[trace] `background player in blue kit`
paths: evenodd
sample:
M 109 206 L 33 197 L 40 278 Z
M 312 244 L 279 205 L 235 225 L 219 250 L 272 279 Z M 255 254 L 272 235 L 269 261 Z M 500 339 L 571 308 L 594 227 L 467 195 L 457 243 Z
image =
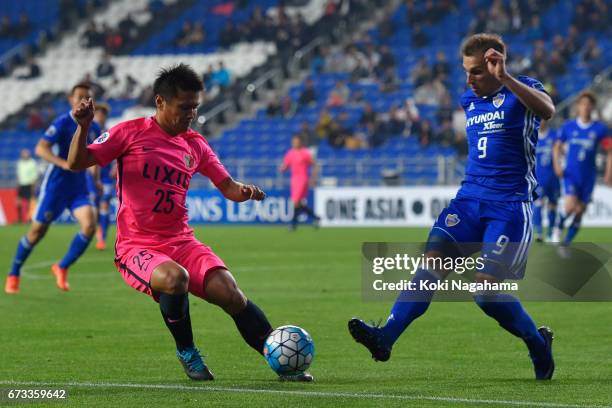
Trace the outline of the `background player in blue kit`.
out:
M 531 202 L 536 184 L 534 170 L 539 118 L 550 119 L 555 111 L 553 103 L 540 82 L 527 77 L 515 78 L 505 71 L 506 47 L 499 35 L 478 34 L 468 38 L 462 46 L 463 64 L 469 89 L 460 99 L 467 118 L 466 126 L 469 150 L 465 179 L 456 197 L 439 216 L 430 233 L 426 250 L 426 257 L 468 256 L 467 251 L 458 244 L 479 242 L 486 267 L 475 275 L 478 282 L 498 282 L 507 278 L 520 279 L 523 275 L 532 234 L 531 217 Z M 495 319 L 501 327 L 523 340 L 527 346 L 534 366 L 536 379 L 551 379 L 554 369 L 552 350 L 552 331 L 544 327 L 538 329 L 519 301 L 511 295 L 493 292 L 475 294 L 474 300 L 485 313 Z M 358 319 L 349 320 L 349 330 L 354 339 L 368 348 L 375 360 L 384 361 L 389 360 L 392 346 L 411 322 L 425 312 L 434 294 L 433 290 L 402 291 L 393 307 L 384 327 L 371 326 Z M 422 281 L 437 282 L 444 279 L 450 271 L 419 269 L 412 279 L 418 289 Z M 431 350 L 415 349 L 415 356 Z
M 553 148 L 557 138 L 557 130 L 548 127 L 547 121 L 542 120 L 540 126 L 539 132 L 539 137 L 536 150 L 536 177 L 538 182 L 537 193 L 538 198 L 534 201 L 533 212 L 533 224 L 536 235 L 536 241 L 542 242 L 543 227 L 542 226 L 542 214 L 543 206 L 546 204 L 548 222 L 547 241 L 549 242 L 554 241 L 553 234 L 557 224 L 557 205 L 560 194 L 560 186 L 559 179 L 555 173 L 553 162 Z
M 110 215 L 110 202 L 114 194 L 114 187 L 116 172 L 116 166 L 114 161 L 110 164 L 100 168 L 98 173 L 100 185 L 100 191 L 97 192 L 96 203 L 97 210 L 98 228 L 96 235 L 96 249 L 103 250 L 106 248 L 106 240 Z M 102 132 L 106 131 L 106 122 L 111 110 L 110 106 L 106 103 L 97 103 L 94 115 L 94 122 L 98 124 Z
M 63 258 L 50 269 L 55 276 L 58 289 L 69 290 L 67 278 L 68 269 L 85 251 L 95 232 L 95 215 L 93 205 L 89 197 L 85 172 L 70 172 L 66 160 L 72 138 L 77 126 L 71 111 L 79 105 L 81 100 L 94 97 L 88 84 L 77 84 L 72 89 L 68 99 L 72 109 L 54 120 L 38 143 L 35 151 L 38 156 L 49 163 L 41 184 L 37 207 L 35 211 L 30 229 L 25 236 L 20 239 L 14 260 L 5 285 L 5 293 L 18 293 L 20 270 L 36 244 L 43 238 L 52 222 L 59 217 L 67 207 L 80 225 L 80 231 L 76 234 Z M 91 141 L 99 135 L 99 127 L 93 123 L 89 134 Z
M 559 221 L 559 230 L 563 231 L 565 220 L 574 216 L 562 243 L 565 247 L 573 240 L 580 228 L 582 217 L 591 199 L 596 179 L 596 164 L 595 160 L 598 147 L 608 135 L 608 129 L 604 122 L 592 120 L 592 114 L 596 104 L 596 97 L 592 92 L 586 91 L 580 94 L 576 101 L 576 118 L 568 121 L 561 127 L 559 137 L 554 149 L 555 170 L 558 176 L 562 178 L 562 186 L 564 197 L 564 211 Z M 606 169 L 604 180 L 607 184 L 612 184 L 612 149 L 608 151 Z M 565 169 L 562 164 L 564 153 L 565 149 Z

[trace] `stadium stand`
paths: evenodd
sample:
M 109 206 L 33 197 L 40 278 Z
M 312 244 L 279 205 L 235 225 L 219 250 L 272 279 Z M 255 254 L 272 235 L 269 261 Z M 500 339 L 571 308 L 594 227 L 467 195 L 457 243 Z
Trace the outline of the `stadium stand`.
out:
M 301 53 L 294 51 L 314 40 L 307 72 L 291 79 L 283 78 L 285 89 L 259 91 L 253 115 L 242 112 L 223 119 L 236 122 L 210 135 L 211 144 L 236 175 L 270 187 L 283 182 L 275 170 L 293 134 L 304 132 L 304 122 L 316 136 L 310 142 L 321 164 L 322 182 L 335 185 L 421 184 L 425 185 L 451 183 L 460 177 L 461 159 L 465 152 L 458 98 L 465 88 L 458 52 L 461 39 L 471 31 L 489 29 L 483 15 L 497 24 L 510 48 L 510 70 L 542 79 L 551 95 L 560 103 L 589 85 L 612 61 L 610 29 L 604 24 L 588 21 L 599 2 L 578 0 L 529 2 L 478 1 L 404 2 L 389 10 L 376 1 L 350 1 L 352 9 L 360 8 L 366 18 L 362 30 L 349 30 L 339 37 L 334 29 L 313 31 L 314 24 L 329 28 L 337 27 L 348 12 L 333 1 L 311 0 L 293 8 L 291 0 L 278 13 L 278 1 L 268 0 L 241 2 L 168 0 L 153 8 L 148 0 L 116 1 L 95 15 L 93 26 L 107 25 L 107 30 L 117 29 L 128 17 L 134 21 L 134 40 L 108 58 L 115 72 L 107 78 L 91 78 L 105 88 L 113 110 L 112 123 L 150 112 L 141 84 L 149 84 L 158 68 L 181 60 L 203 71 L 223 61 L 240 92 L 257 82 L 253 76 L 265 74 L 257 69 L 276 58 L 285 61 Z M 51 45 L 45 55 L 37 58 L 43 74 L 37 79 L 17 80 L 26 68 L 22 67 L 0 82 L 4 97 L 0 104 L 0 180 L 0 184 L 9 185 L 12 174 L 11 162 L 21 147 L 33 147 L 41 131 L 28 129 L 32 116 L 49 116 L 48 105 L 57 113 L 67 107 L 59 96 L 76 81 L 95 71 L 108 49 L 103 45 L 92 46 L 79 40 L 92 26 L 92 21 L 83 21 L 73 34 Z M 218 92 L 203 109 L 198 128 L 211 123 L 219 105 L 236 98 L 234 90 Z M 204 21 L 203 34 L 190 44 L 179 44 L 183 28 Z M 255 36 L 259 12 L 271 31 Z M 302 17 L 308 23 L 306 41 L 295 28 Z M 239 35 L 224 37 L 227 27 L 236 29 Z M 156 12 L 173 16 L 160 22 Z M 285 34 L 301 40 L 287 43 Z M 364 115 L 365 106 L 371 106 L 373 112 Z M 307 83 L 311 94 L 302 97 Z M 132 80 L 135 88 L 127 92 Z M 539 21 L 529 18 L 537 13 Z

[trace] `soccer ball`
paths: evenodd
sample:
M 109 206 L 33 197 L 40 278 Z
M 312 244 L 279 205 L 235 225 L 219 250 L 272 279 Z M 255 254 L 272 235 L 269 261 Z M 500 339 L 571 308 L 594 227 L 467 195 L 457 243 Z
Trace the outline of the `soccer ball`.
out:
M 273 371 L 280 375 L 295 375 L 307 370 L 311 363 L 314 356 L 315 350 L 313 341 L 310 335 L 303 329 L 296 326 L 287 325 L 280 327 L 273 331 L 265 341 L 264 350 L 264 356 Z

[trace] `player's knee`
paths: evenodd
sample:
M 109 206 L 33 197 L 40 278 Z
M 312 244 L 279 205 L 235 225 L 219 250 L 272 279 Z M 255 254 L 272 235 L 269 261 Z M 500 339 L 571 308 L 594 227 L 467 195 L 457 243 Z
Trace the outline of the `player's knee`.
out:
M 156 279 L 161 285 L 164 292 L 171 294 L 179 294 L 188 292 L 189 278 L 188 272 L 183 268 L 177 265 L 173 265 L 162 268 L 156 271 Z
M 577 204 L 575 200 L 576 199 L 569 198 L 565 203 L 565 210 L 567 214 L 570 214 L 575 212 L 577 208 Z

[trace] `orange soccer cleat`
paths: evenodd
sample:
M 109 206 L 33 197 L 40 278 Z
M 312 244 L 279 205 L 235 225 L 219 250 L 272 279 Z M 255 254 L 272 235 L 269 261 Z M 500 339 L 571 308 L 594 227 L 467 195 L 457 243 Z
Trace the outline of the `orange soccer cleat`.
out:
M 68 268 L 61 268 L 58 264 L 54 264 L 51 268 L 52 273 L 56 278 L 56 284 L 58 288 L 64 291 L 69 291 L 69 284 L 67 280 Z
M 19 291 L 19 287 L 20 277 L 18 276 L 11 276 L 13 275 L 7 277 L 5 285 L 5 292 L 8 294 L 17 294 Z
M 101 240 L 98 240 L 96 243 L 95 248 L 100 251 L 102 251 L 106 249 L 106 246 L 105 241 Z

